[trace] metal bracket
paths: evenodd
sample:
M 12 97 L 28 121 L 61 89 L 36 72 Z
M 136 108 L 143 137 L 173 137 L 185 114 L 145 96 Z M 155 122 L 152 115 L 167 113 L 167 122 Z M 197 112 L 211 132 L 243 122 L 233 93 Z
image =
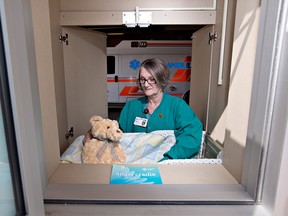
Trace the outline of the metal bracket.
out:
M 139 12 L 138 23 L 139 27 L 147 27 L 151 24 L 152 20 L 152 12 Z
M 139 11 L 139 7 L 136 7 L 135 12 L 123 12 L 122 17 L 122 23 L 126 25 L 128 27 L 136 27 L 137 25 L 140 27 L 148 27 L 152 22 L 152 12 L 141 12 Z
M 123 12 L 122 18 L 123 20 L 123 24 L 124 24 L 128 27 L 136 27 L 137 23 L 136 24 L 136 19 L 135 12 Z
M 59 42 L 62 43 L 66 43 L 67 46 L 68 44 L 68 35 L 66 32 L 65 36 L 61 34 L 59 34 Z
M 209 39 L 208 43 L 211 44 L 213 40 L 214 41 L 217 41 L 218 35 L 218 33 L 217 32 L 213 33 L 210 32 L 209 35 Z

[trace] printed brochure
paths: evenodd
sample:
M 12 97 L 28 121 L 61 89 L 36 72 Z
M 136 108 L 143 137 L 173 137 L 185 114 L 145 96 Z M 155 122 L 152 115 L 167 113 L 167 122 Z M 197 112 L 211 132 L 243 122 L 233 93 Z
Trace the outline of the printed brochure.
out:
M 112 171 L 110 180 L 110 184 L 162 184 L 162 180 L 157 166 L 134 166 L 118 165 L 114 164 L 112 168 Z

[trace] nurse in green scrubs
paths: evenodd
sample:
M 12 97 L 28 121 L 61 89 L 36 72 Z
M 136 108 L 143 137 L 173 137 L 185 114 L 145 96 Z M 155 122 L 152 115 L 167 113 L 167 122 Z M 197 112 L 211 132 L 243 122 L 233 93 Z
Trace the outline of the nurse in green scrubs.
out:
M 183 99 L 166 94 L 163 89 L 169 84 L 170 73 L 169 69 L 161 59 L 155 58 L 145 60 L 142 64 L 141 63 L 137 83 L 138 87 L 144 92 L 145 96 L 134 100 L 128 101 L 121 112 L 119 119 L 120 126 L 123 132 L 151 132 L 157 130 L 174 130 L 176 141 L 175 145 L 171 147 L 171 149 L 163 155 L 163 160 L 170 159 L 185 159 L 192 158 L 199 152 L 201 143 L 203 126 L 201 122 L 193 111 Z

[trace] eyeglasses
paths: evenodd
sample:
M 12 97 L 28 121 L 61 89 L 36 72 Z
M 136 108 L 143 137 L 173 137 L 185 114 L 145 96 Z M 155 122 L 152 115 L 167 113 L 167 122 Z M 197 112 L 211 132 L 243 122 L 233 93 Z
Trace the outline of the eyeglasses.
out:
M 153 78 L 145 79 L 146 78 L 141 78 L 137 80 L 141 83 L 139 84 L 145 84 L 146 80 L 148 84 L 155 84 L 156 82 L 157 81 Z

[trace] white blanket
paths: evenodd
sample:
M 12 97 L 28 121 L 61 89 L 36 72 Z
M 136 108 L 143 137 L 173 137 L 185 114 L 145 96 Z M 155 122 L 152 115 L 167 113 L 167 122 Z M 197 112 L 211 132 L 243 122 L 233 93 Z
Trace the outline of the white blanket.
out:
M 120 141 L 120 144 L 126 153 L 126 164 L 154 164 L 158 162 L 162 158 L 164 153 L 166 152 L 175 144 L 176 140 L 173 130 L 162 130 L 160 131 L 156 131 L 149 133 L 124 133 Z M 82 163 L 81 155 L 83 146 L 82 139 L 83 141 L 84 135 L 77 137 L 64 153 L 61 157 L 61 163 Z
M 126 164 L 156 164 L 159 160 L 163 158 L 163 154 L 167 152 L 175 143 L 176 139 L 172 130 L 171 131 L 167 130 L 168 131 L 156 131 L 149 133 L 127 133 L 122 137 L 121 142 L 122 145 L 125 150 L 126 154 Z

